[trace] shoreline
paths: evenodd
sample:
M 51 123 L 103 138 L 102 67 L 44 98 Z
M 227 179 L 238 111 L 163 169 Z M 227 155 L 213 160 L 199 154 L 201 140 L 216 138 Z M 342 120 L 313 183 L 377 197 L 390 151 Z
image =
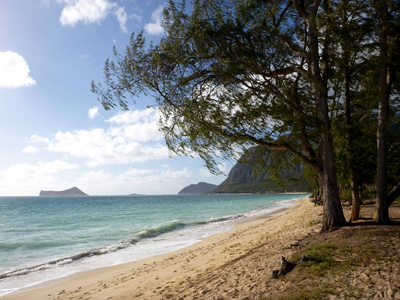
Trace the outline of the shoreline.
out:
M 187 247 L 163 254 L 135 261 L 88 271 L 57 279 L 1 296 L 0 299 L 24 299 L 29 296 L 29 299 L 73 299 L 81 297 L 85 299 L 97 299 L 146 298 L 158 299 L 181 296 L 182 292 L 191 298 L 197 294 L 204 295 L 212 292 L 224 299 L 224 293 L 230 295 L 229 289 L 235 288 L 235 284 L 226 291 L 219 288 L 213 288 L 204 294 L 209 288 L 196 288 L 200 285 L 213 285 L 209 280 L 203 280 L 195 284 L 192 279 L 201 277 L 205 274 L 213 273 L 224 266 L 228 266 L 242 257 L 245 253 L 249 254 L 263 247 L 269 248 L 271 256 L 268 260 L 268 264 L 279 265 L 280 257 L 283 252 L 288 253 L 291 249 L 282 250 L 285 246 L 294 245 L 298 239 L 308 234 L 319 230 L 318 226 L 308 227 L 308 222 L 319 217 L 323 209 L 315 206 L 306 198 L 298 199 L 294 205 L 264 215 L 233 221 L 234 228 L 226 232 L 215 234 Z M 246 293 L 262 292 L 261 287 L 252 287 L 256 291 Z M 271 273 L 267 272 L 269 278 Z
M 38 233 L 29 229 L 24 232 L 24 213 L 19 217 L 4 223 L 9 225 L 2 236 L 7 244 L 13 245 L 12 227 L 21 228 L 21 234 L 16 237 L 25 240 L 23 248 L 19 251 L 6 252 L 2 246 L 3 261 L 0 283 L 0 296 L 20 291 L 50 281 L 89 270 L 126 263 L 149 257 L 174 251 L 191 245 L 208 236 L 230 230 L 233 226 L 232 222 L 239 219 L 261 215 L 295 203 L 303 195 L 261 195 L 253 194 L 249 195 L 193 196 L 180 198 L 175 196 L 165 197 L 145 197 L 138 200 L 115 198 L 94 199 L 93 201 L 78 201 L 78 216 L 84 216 L 89 212 L 112 217 L 83 221 L 77 230 L 72 216 L 77 214 L 75 209 L 69 211 L 68 206 L 75 205 L 75 201 L 67 197 L 64 203 L 67 208 L 56 214 L 49 212 L 49 218 L 39 218 L 35 221 L 36 215 L 47 215 L 45 211 L 38 214 L 27 214 L 45 236 L 57 233 L 51 241 L 54 245 L 47 246 L 44 239 L 37 240 L 34 235 Z M 12 205 L 12 200 L 5 206 L 4 211 L 17 212 L 20 206 L 33 205 L 29 197 Z M 41 201 L 47 208 L 47 204 L 58 203 L 58 199 L 54 199 Z M 164 203 L 171 203 L 161 215 L 157 211 L 163 207 Z M 94 229 L 95 233 L 84 238 L 84 232 Z M 60 228 L 58 224 L 66 219 L 66 227 Z M 123 208 L 128 205 L 132 212 L 126 214 Z M 116 203 L 109 209 L 103 210 L 111 204 Z M 6 213 L 3 217 L 11 214 Z M 153 218 L 154 213 L 157 217 Z

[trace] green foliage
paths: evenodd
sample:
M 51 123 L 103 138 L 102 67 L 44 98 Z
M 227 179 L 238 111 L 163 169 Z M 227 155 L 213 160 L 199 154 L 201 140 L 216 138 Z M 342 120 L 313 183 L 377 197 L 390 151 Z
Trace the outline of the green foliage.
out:
M 297 267 L 303 268 L 308 274 L 312 274 L 314 276 L 323 276 L 326 272 L 331 270 L 337 263 L 332 257 L 333 253 L 338 250 L 338 246 L 334 244 L 328 244 L 318 244 L 307 248 L 303 250 L 294 257 L 294 259 L 296 258 L 300 259 L 302 257 L 299 255 L 304 255 L 309 256 L 315 260 L 311 261 L 302 263 Z
M 195 0 L 189 12 L 184 1 L 178 3 L 170 0 L 164 11 L 163 24 L 166 33 L 157 45 L 146 43 L 143 33 L 133 34 L 123 54 L 114 49 L 115 60 L 107 59 L 104 69 L 104 83 L 92 84 L 92 89 L 105 109 L 111 109 L 117 106 L 128 110 L 130 97 L 140 98 L 144 93 L 153 96 L 160 114 L 159 126 L 170 151 L 179 155 L 200 156 L 210 171 L 216 174 L 220 173 L 218 166 L 221 160 L 237 159 L 244 150 L 257 145 L 267 150 L 271 163 L 253 164 L 263 168 L 255 177 L 265 178 L 267 168 L 268 178 L 279 186 L 283 183 L 279 171 L 291 165 L 295 170 L 300 162 L 306 167 L 305 176 L 313 190 L 317 190 L 321 181 L 325 192 L 332 188 L 333 193 L 325 193 L 336 199 L 336 179 L 328 169 L 337 167 L 339 183 L 343 186 L 350 186 L 351 180 L 360 186 L 373 183 L 376 176 L 376 133 L 378 101 L 380 88 L 378 81 L 381 63 L 380 58 L 379 22 L 376 18 L 377 6 L 361 0 L 339 1 L 322 1 L 320 5 L 306 5 L 301 1 Z M 389 48 L 391 79 L 390 93 L 391 114 L 389 127 L 398 128 L 400 75 L 399 14 L 395 1 L 385 1 L 390 8 Z M 399 135 L 392 129 L 389 138 L 388 162 L 389 187 L 396 185 L 400 168 Z M 343 220 L 337 208 L 332 210 L 341 225 Z M 293 186 L 300 181 L 300 177 L 293 176 Z M 330 150 L 335 150 L 336 160 L 331 159 Z M 265 189 L 259 180 L 254 188 Z M 330 141 L 332 133 L 334 149 Z
M 309 221 L 308 226 L 313 226 L 317 224 L 318 223 L 314 220 L 310 220 L 312 221 Z
M 304 176 L 306 180 L 312 189 L 314 191 L 315 191 L 320 188 L 319 182 L 317 176 L 317 174 L 315 170 L 307 166 L 306 165 L 304 172 Z
M 178 4 L 170 0 L 164 11 L 164 27 L 167 32 L 158 45 L 146 48 L 143 34 L 133 35 L 124 55 L 115 52 L 116 62 L 107 61 L 105 67 L 105 87 L 92 83 L 92 90 L 106 109 L 118 106 L 128 109 L 127 94 L 138 97 L 142 93 L 149 93 L 156 99 L 158 108 L 161 113 L 160 126 L 170 151 L 182 155 L 191 155 L 195 153 L 204 159 L 206 165 L 213 173 L 219 173 L 218 166 L 220 159 L 230 159 L 249 147 L 257 144 L 274 151 L 285 151 L 300 160 L 315 167 L 319 122 L 316 118 L 311 86 L 306 71 L 304 58 L 299 57 L 297 52 L 303 49 L 305 23 L 295 12 L 295 8 L 285 2 L 239 1 L 224 1 L 203 0 L 194 2 L 192 11 L 187 13 L 184 2 Z
M 350 188 L 347 188 L 340 191 L 340 199 L 343 201 L 350 201 L 352 198 L 352 192 Z

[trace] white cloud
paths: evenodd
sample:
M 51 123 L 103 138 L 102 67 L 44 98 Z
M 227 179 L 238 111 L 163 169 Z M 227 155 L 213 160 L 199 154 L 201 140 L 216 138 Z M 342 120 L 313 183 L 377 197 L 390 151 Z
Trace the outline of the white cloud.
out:
M 199 171 L 199 176 L 207 178 L 213 178 L 217 176 L 213 174 L 206 168 L 201 168 Z M 227 174 L 230 170 L 226 163 L 221 163 L 219 164 L 218 165 L 218 170 L 224 174 Z
M 207 168 L 201 168 L 199 171 L 199 175 L 202 177 L 208 178 L 213 177 L 215 176 L 211 173 L 210 172 Z
M 133 110 L 119 113 L 108 120 L 108 122 L 127 125 L 134 123 L 143 122 L 149 123 L 156 122 L 159 120 L 159 114 L 157 110 L 152 108 L 146 108 L 148 109 L 140 110 Z
M 169 169 L 165 170 L 162 171 L 162 176 L 163 178 L 174 179 L 178 179 L 187 178 L 191 177 L 192 173 L 189 171 L 187 167 L 184 168 L 184 169 L 177 171 L 173 171 Z
M 98 185 L 103 185 L 105 181 L 106 182 L 109 182 L 113 180 L 113 178 L 112 174 L 108 173 L 107 173 L 103 170 L 99 170 L 101 171 L 91 171 L 83 174 L 78 180 L 80 184 L 78 185 L 88 187 L 89 185 L 94 183 Z
M 116 176 L 109 180 L 107 184 L 114 186 L 121 191 L 121 187 L 126 187 L 125 193 L 143 193 L 147 194 L 170 193 L 177 193 L 180 189 L 181 180 L 186 180 L 192 176 L 192 173 L 186 167 L 180 170 L 174 170 L 168 169 L 160 171 L 159 170 L 141 169 L 131 169 Z
M 132 14 L 128 17 L 134 19 L 137 23 L 141 23 L 142 21 L 142 17 L 140 15 L 134 14 Z
M 115 15 L 123 32 L 127 33 L 126 23 L 128 19 L 128 16 L 125 10 L 125 7 L 120 7 L 115 3 L 111 2 L 108 0 L 57 0 L 65 5 L 63 9 L 60 17 L 60 21 L 63 26 L 75 26 L 78 22 L 89 23 L 99 23 L 105 19 L 111 12 Z
M 145 169 L 141 169 L 133 168 L 124 173 L 125 176 L 141 176 L 145 175 L 152 174 L 156 171 L 155 170 Z
M 41 137 L 37 135 L 32 135 L 30 139 L 32 143 L 43 143 L 47 144 L 49 143 L 49 139 L 44 137 Z
M 132 193 L 143 194 L 175 194 L 182 188 L 182 180 L 188 181 L 186 180 L 193 174 L 186 168 L 175 170 L 170 169 L 161 171 L 152 169 L 145 169 L 131 168 L 120 173 L 116 174 L 104 170 L 92 171 L 85 173 L 74 181 L 77 186 L 81 187 L 86 192 L 90 194 L 103 195 L 107 194 L 122 195 L 127 195 Z
M 59 187 L 62 183 L 57 176 L 60 172 L 72 170 L 78 168 L 77 165 L 58 160 L 49 162 L 43 162 L 41 161 L 36 164 L 30 164 L 24 163 L 12 165 L 12 166 L 5 170 L 0 171 L 0 189 L 3 194 L 14 195 L 38 195 L 41 188 L 42 189 Z
M 128 31 L 126 27 L 127 17 L 128 19 L 127 14 L 124 7 L 119 7 L 114 11 L 114 15 L 116 16 L 121 28 L 123 32 L 128 33 Z
M 94 119 L 99 113 L 99 109 L 98 107 L 94 107 L 90 109 L 89 109 L 88 113 L 88 117 L 91 119 Z
M 48 162 L 39 162 L 37 166 L 32 166 L 32 170 L 38 173 L 47 174 L 52 174 L 65 170 L 69 170 L 78 168 L 79 167 L 75 164 L 70 164 L 70 163 L 59 160 L 54 160 L 56 161 Z
M 165 160 L 170 158 L 170 154 L 166 146 L 162 142 L 163 136 L 158 130 L 157 124 L 159 117 L 159 111 L 150 108 L 119 113 L 105 121 L 105 127 L 56 132 L 54 135 L 46 137 L 37 135 L 32 135 L 27 146 L 22 151 L 26 153 L 37 153 L 41 151 L 48 151 L 46 157 L 59 157 L 59 160 L 34 164 L 16 164 L 5 170 L 0 170 L 0 191 L 5 195 L 37 195 L 41 189 L 46 190 L 62 190 L 72 186 L 77 186 L 90 195 L 126 195 L 131 193 L 146 194 L 172 194 L 176 193 L 185 186 L 209 178 L 209 173 L 194 170 L 196 162 L 184 164 L 179 167 L 173 162 L 174 167 Z M 95 116 L 97 110 L 93 107 L 88 115 Z M 147 162 L 147 164 L 134 164 L 138 162 Z M 30 159 L 36 157 L 31 154 Z
M 38 148 L 31 145 L 30 145 L 26 147 L 21 151 L 24 153 L 36 153 L 38 149 Z
M 80 21 L 86 23 L 97 23 L 103 20 L 108 15 L 110 11 L 116 5 L 113 3 L 111 3 L 107 0 L 57 0 L 65 4 L 60 17 L 60 21 L 63 26 L 73 26 Z
M 220 163 L 218 166 L 219 171 L 220 171 L 225 174 L 227 173 L 229 169 L 226 163 Z
M 193 174 L 186 167 L 180 170 L 174 170 L 168 169 L 160 171 L 159 170 L 152 172 L 147 175 L 128 176 L 128 174 L 122 174 L 116 178 L 120 182 L 126 182 L 126 184 L 130 184 L 132 186 L 132 181 L 136 184 L 132 187 L 135 189 L 140 193 L 153 194 L 175 194 L 186 185 L 182 182 L 187 182 L 191 178 Z
M 110 129 L 113 135 L 135 140 L 139 142 L 160 141 L 163 139 L 163 135 L 159 130 L 157 125 L 159 118 L 159 113 L 156 109 L 148 108 L 144 110 L 137 110 L 120 113 L 109 119 L 108 122 L 115 124 L 120 126 L 114 126 Z
M 146 32 L 151 35 L 160 35 L 164 33 L 164 29 L 161 25 L 162 20 L 163 8 L 164 10 L 163 6 L 160 6 L 152 13 L 151 20 L 154 22 L 146 24 L 144 28 L 145 28 Z
M 36 84 L 35 80 L 29 76 L 30 69 L 29 66 L 23 57 L 15 52 L 7 51 L 5 52 L 0 52 L 0 87 L 11 88 L 23 87 L 32 86 Z
M 112 125 L 107 129 L 99 128 L 88 130 L 77 130 L 65 132 L 58 131 L 52 139 L 40 137 L 34 134 L 31 138 L 31 142 L 43 143 L 47 144 L 46 150 L 53 152 L 65 153 L 75 157 L 87 159 L 88 166 L 95 166 L 105 164 L 127 164 L 135 162 L 146 162 L 152 160 L 161 160 L 169 157 L 169 153 L 168 148 L 160 143 L 163 137 L 159 131 L 157 125 L 158 115 L 155 110 L 147 109 L 140 111 L 138 110 L 121 113 L 109 119 L 108 123 Z M 91 113 L 95 114 L 95 108 Z

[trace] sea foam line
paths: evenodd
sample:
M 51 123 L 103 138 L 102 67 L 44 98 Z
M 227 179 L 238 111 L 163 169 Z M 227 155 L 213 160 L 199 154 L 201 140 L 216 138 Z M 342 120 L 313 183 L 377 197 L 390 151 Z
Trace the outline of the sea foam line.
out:
M 49 269 L 58 266 L 67 265 L 82 259 L 90 257 L 102 255 L 124 249 L 130 247 L 143 240 L 157 237 L 161 235 L 188 227 L 199 226 L 209 224 L 236 220 L 245 216 L 242 214 L 237 214 L 239 215 L 228 216 L 217 218 L 212 218 L 208 221 L 193 222 L 189 223 L 184 223 L 176 221 L 140 231 L 133 239 L 123 241 L 97 249 L 86 251 L 84 251 L 74 255 L 54 260 L 33 266 L 23 268 L 0 274 L 0 280 L 3 279 L 16 276 L 21 276 Z

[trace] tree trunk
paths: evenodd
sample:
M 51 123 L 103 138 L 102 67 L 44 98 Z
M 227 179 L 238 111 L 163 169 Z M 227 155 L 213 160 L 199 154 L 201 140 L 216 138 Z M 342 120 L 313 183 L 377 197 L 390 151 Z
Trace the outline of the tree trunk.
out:
M 319 170 L 317 171 L 320 184 L 322 191 L 324 214 L 323 215 L 323 225 L 321 231 L 327 231 L 339 226 L 343 226 L 346 222 L 344 217 L 339 195 L 334 157 L 332 138 L 330 130 L 330 122 L 328 106 L 328 76 L 329 54 L 330 40 L 328 31 L 323 45 L 319 44 L 317 25 L 316 20 L 318 7 L 314 7 L 308 16 L 310 49 L 309 52 L 309 70 L 312 81 L 312 85 L 316 111 L 316 115 L 321 124 L 320 133 L 319 162 Z M 320 46 L 322 46 L 322 55 L 323 75 L 320 67 Z M 329 12 L 329 7 L 324 8 Z
M 384 0 L 376 4 L 378 14 L 380 18 L 380 68 L 381 66 L 379 81 L 379 114 L 377 136 L 377 222 L 380 224 L 386 224 L 389 222 L 389 218 L 387 198 L 387 172 L 386 149 L 386 134 L 388 121 L 389 111 L 390 83 L 390 74 L 388 64 L 388 36 L 386 27 L 388 22 L 388 7 Z
M 353 126 L 351 110 L 351 104 L 350 83 L 351 79 L 350 72 L 348 65 L 350 60 L 348 47 L 346 45 L 343 47 L 345 52 L 344 57 L 345 63 L 346 65 L 344 69 L 344 76 L 345 96 L 344 103 L 345 109 L 347 144 L 346 146 L 349 158 L 349 166 L 351 177 L 352 203 L 351 201 L 352 209 L 350 222 L 356 221 L 359 217 L 360 214 L 361 200 L 359 196 L 359 187 L 357 177 L 357 172 L 355 168 L 354 157 L 354 141 Z
M 323 204 L 324 211 L 323 214 L 323 226 L 321 231 L 329 231 L 335 227 L 339 227 L 345 225 L 346 223 L 342 208 L 341 202 L 340 201 L 336 175 L 336 169 L 334 163 L 333 149 L 331 139 L 329 142 L 330 134 L 324 134 L 323 140 L 321 141 L 322 147 L 323 152 L 321 158 L 321 163 L 323 167 L 323 171 L 319 172 L 319 179 L 322 190 Z
M 358 220 L 360 216 L 360 211 L 361 203 L 360 192 L 359 187 L 355 179 L 352 179 L 352 209 L 351 213 L 350 222 L 352 222 Z
M 323 226 L 321 231 L 326 231 L 345 225 L 346 223 L 341 204 L 338 190 L 336 169 L 334 157 L 334 153 L 331 133 L 330 130 L 330 121 L 328 113 L 328 107 L 327 94 L 326 90 L 314 86 L 314 92 L 317 110 L 317 114 L 323 125 L 321 132 L 320 152 L 319 159 L 320 169 L 318 173 L 320 185 L 322 192 L 324 213 L 323 218 Z

